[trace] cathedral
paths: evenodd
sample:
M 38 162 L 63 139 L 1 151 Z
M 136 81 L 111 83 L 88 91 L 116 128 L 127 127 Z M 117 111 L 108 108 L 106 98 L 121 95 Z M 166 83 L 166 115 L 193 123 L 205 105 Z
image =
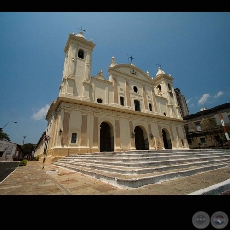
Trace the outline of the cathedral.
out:
M 62 80 L 59 89 L 59 94 L 56 100 L 52 102 L 46 115 L 47 127 L 43 135 L 49 136 L 47 152 L 47 157 L 51 162 L 59 158 L 73 154 L 82 154 L 104 152 L 119 152 L 133 150 L 185 149 L 189 149 L 184 129 L 184 123 L 176 97 L 173 85 L 173 78 L 170 74 L 166 74 L 159 66 L 155 76 L 150 76 L 149 72 L 144 72 L 133 64 L 117 64 L 114 56 L 111 59 L 111 63 L 108 69 L 109 79 L 106 79 L 102 70 L 95 76 L 91 76 L 92 55 L 95 45 L 92 40 L 88 41 L 81 30 L 78 34 L 70 33 L 64 49 L 65 55 L 64 66 Z M 35 152 L 35 156 L 42 156 L 44 151 L 44 138 L 41 137 Z

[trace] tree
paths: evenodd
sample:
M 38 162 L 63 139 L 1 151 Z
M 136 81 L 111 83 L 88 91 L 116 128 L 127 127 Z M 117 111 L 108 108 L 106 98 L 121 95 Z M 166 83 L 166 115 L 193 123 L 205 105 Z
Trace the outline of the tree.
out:
M 34 144 L 30 143 L 26 143 L 28 144 L 24 144 L 22 147 L 23 152 L 23 156 L 28 155 L 30 155 L 32 151 L 36 150 L 35 149 Z
M 202 130 L 205 136 L 209 136 L 213 146 L 217 143 L 221 144 L 222 146 L 222 139 L 220 138 L 222 131 L 221 126 L 218 126 L 216 122 L 215 118 L 211 117 L 209 118 L 202 118 L 201 124 Z
M 8 135 L 9 134 L 4 133 L 2 129 L 0 129 L 0 140 L 9 141 L 10 142 L 11 141 Z

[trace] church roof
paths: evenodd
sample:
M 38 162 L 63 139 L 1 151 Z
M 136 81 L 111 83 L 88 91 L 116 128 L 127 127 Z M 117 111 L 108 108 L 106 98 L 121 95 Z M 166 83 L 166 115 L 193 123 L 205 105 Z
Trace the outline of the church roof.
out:
M 79 33 L 74 36 L 80 37 L 86 39 L 83 35 L 83 32 L 81 30 Z

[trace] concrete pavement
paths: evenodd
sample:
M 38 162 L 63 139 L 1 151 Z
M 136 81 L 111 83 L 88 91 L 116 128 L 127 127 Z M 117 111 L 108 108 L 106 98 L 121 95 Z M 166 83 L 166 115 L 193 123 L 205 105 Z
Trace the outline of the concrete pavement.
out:
M 211 188 L 217 189 L 218 186 L 213 186 L 220 183 L 229 182 L 230 174 L 230 167 L 223 168 L 208 172 L 202 173 L 188 177 L 180 178 L 161 182 L 161 183 L 149 185 L 138 188 L 132 188 L 122 189 L 85 175 L 59 167 L 51 165 L 45 165 L 45 169 L 42 169 L 42 161 L 28 161 L 27 165 L 18 167 L 7 176 L 4 180 L 0 182 L 0 195 L 185 195 L 193 193 L 202 189 L 206 189 L 212 186 Z M 200 196 L 203 193 L 199 193 Z

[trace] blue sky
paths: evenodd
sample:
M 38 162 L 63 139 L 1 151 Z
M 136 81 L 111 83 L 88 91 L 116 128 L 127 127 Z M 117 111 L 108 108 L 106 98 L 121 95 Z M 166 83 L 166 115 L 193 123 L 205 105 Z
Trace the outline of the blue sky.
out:
M 203 107 L 210 108 L 222 104 L 230 102 L 230 41 L 230 12 L 0 12 L 0 59 L 1 81 L 0 88 L 1 92 L 0 109 L 0 128 L 10 121 L 3 130 L 8 134 L 12 142 L 20 144 L 25 143 L 31 143 L 36 144 L 46 128 L 47 123 L 45 116 L 51 102 L 58 97 L 59 87 L 61 83 L 65 56 L 64 49 L 69 34 L 79 32 L 81 28 L 87 31 L 83 33 L 87 40 L 91 39 L 96 45 L 93 52 L 91 76 L 95 76 L 102 69 L 106 78 L 108 79 L 108 69 L 113 55 L 117 64 L 129 63 L 128 54 L 133 56 L 133 64 L 145 72 L 149 71 L 151 77 L 155 77 L 159 63 L 163 71 L 174 78 L 173 86 L 180 89 L 187 101 L 190 114 L 196 113 Z

